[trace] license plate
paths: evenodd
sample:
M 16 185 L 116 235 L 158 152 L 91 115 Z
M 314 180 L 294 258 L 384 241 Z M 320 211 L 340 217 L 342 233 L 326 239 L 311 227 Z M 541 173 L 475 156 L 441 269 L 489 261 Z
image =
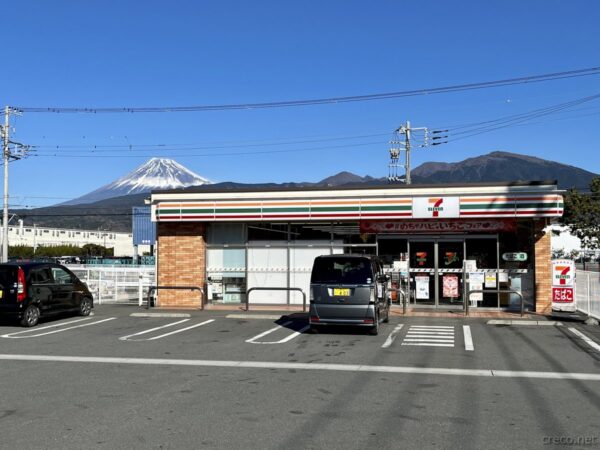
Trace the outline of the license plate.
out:
M 344 288 L 346 289 L 338 288 L 334 288 L 333 291 L 333 295 L 336 296 L 349 296 L 350 294 L 350 289 Z

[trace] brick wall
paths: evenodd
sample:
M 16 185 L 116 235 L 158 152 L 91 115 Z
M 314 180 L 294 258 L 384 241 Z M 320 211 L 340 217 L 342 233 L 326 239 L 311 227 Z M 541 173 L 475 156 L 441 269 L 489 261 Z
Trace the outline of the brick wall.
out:
M 157 229 L 158 248 L 157 277 L 159 286 L 198 286 L 204 289 L 205 278 L 206 245 L 205 238 L 206 226 L 201 223 L 164 223 L 158 222 Z M 198 291 L 184 290 L 158 290 L 158 307 L 177 307 L 200 308 L 200 295 Z
M 545 220 L 537 220 L 534 225 L 535 261 L 535 286 L 536 312 L 544 314 L 551 314 L 551 288 L 552 284 L 551 261 L 551 232 L 544 233 L 543 229 L 545 225 Z

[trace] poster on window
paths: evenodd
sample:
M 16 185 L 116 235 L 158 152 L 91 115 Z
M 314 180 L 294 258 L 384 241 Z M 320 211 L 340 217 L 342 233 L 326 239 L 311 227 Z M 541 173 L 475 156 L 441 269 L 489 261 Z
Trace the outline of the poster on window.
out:
M 484 278 L 485 274 L 482 272 L 470 272 L 469 275 L 469 290 L 482 290 L 484 283 Z M 483 301 L 483 293 L 472 293 L 469 298 L 472 302 L 477 301 Z
M 487 272 L 485 275 L 485 288 L 495 289 L 497 286 L 497 277 L 495 272 Z
M 442 277 L 443 283 L 443 297 L 450 298 L 459 298 L 459 283 L 458 276 L 453 274 L 447 274 Z
M 421 275 L 415 276 L 416 294 L 416 299 L 427 300 L 430 298 L 429 291 L 429 279 L 430 279 L 428 275 Z

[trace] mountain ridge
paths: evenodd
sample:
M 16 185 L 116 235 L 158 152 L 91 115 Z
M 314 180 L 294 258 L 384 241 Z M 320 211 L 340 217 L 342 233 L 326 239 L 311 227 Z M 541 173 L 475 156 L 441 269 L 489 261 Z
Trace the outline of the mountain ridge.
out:
M 587 188 L 592 179 L 598 175 L 576 167 L 526 155 L 498 151 L 453 163 L 439 162 L 427 162 L 412 170 L 413 184 L 463 183 L 557 180 L 559 188 L 564 189 L 572 187 Z M 148 192 L 96 200 L 90 203 L 64 204 L 41 208 L 13 211 L 28 224 L 36 223 L 41 226 L 90 229 L 107 228 L 113 231 L 131 231 L 131 207 L 144 205 L 144 200 L 150 196 Z M 387 185 L 387 179 L 356 175 L 350 172 L 343 171 L 317 182 L 261 183 L 239 183 L 230 181 L 200 185 L 206 190 L 273 189 L 348 186 L 364 186 Z

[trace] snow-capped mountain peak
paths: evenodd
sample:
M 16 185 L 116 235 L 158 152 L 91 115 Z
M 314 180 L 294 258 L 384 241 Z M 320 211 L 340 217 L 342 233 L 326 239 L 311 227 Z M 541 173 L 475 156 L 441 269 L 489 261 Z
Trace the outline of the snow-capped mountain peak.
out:
M 180 188 L 197 185 L 210 184 L 210 181 L 191 171 L 175 161 L 175 160 L 163 158 L 152 158 L 145 163 L 125 176 L 106 186 L 109 189 L 126 189 L 127 193 L 122 195 L 130 194 L 160 189 L 167 189 Z
M 153 190 L 170 189 L 174 189 L 207 184 L 211 184 L 211 181 L 195 173 L 178 163 L 174 160 L 165 158 L 152 158 L 131 172 L 113 182 L 83 196 L 62 204 L 68 205 L 89 203 L 109 198 L 149 192 Z

